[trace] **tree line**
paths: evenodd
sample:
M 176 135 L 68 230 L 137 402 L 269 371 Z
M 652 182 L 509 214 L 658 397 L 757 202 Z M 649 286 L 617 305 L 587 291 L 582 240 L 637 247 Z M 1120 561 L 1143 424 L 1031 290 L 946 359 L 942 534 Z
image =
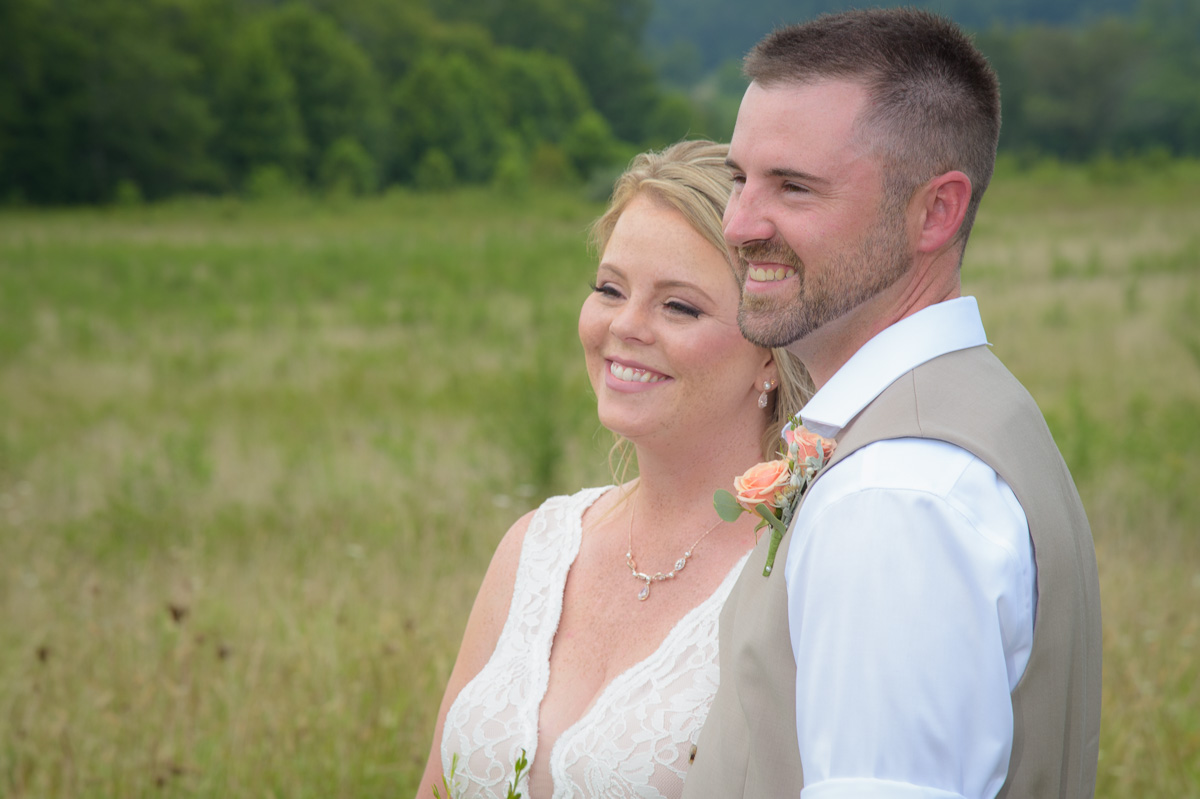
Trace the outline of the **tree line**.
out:
M 499 179 L 575 180 L 627 153 L 629 143 L 678 137 L 655 76 L 638 49 L 648 6 L 644 0 L 573 0 L 566 2 L 493 3 L 486 0 L 444 0 L 435 13 L 421 0 L 5 0 L 0 3 L 0 201 L 67 203 L 107 201 L 122 191 L 153 198 L 184 192 L 270 191 L 284 185 L 365 192 L 393 183 L 435 186 Z
M 296 188 L 363 193 L 394 184 L 436 187 L 489 181 L 512 185 L 577 182 L 641 149 L 688 136 L 728 137 L 743 84 L 735 59 L 681 81 L 685 53 L 642 44 L 654 8 L 650 0 L 3 0 L 0 4 L 0 202 L 85 203 L 186 193 L 268 193 Z M 1101 19 L 1073 28 L 1032 25 L 986 29 L 978 39 L 1000 73 L 1006 105 L 1002 147 L 1021 153 L 1075 158 L 1152 149 L 1196 156 L 1200 143 L 1200 17 L 1195 0 L 1143 0 L 1135 19 Z

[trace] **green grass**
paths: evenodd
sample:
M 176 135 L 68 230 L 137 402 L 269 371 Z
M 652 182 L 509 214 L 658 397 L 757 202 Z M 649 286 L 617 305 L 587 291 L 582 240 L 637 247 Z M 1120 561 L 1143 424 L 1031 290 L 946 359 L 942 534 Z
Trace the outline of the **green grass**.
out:
M 574 328 L 592 266 L 584 235 L 599 206 L 566 194 L 522 198 L 468 191 L 444 195 L 405 194 L 330 205 L 301 200 L 266 206 L 227 201 L 182 201 L 139 209 L 0 212 L 0 796 L 410 796 L 424 762 L 437 706 L 471 602 L 492 550 L 508 525 L 545 496 L 607 481 L 608 434 L 598 428 Z M 1194 163 L 1155 172 L 1040 167 L 1029 174 L 1002 169 L 985 202 L 966 260 L 964 288 L 978 296 L 994 349 L 1037 397 L 1078 480 L 1097 540 L 1105 616 L 1105 706 L 1098 796 L 1200 797 L 1200 491 L 1200 173 Z

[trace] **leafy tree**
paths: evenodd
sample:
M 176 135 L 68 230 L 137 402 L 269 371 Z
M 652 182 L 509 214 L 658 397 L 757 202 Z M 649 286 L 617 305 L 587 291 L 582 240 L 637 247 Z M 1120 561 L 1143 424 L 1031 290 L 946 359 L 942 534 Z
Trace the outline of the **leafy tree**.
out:
M 591 104 L 607 119 L 619 137 L 638 142 L 646 135 L 646 121 L 657 100 L 657 79 L 642 50 L 642 34 L 651 9 L 652 0 L 448 0 L 438 3 L 438 11 L 444 19 L 478 24 L 491 33 L 497 43 L 523 50 L 540 50 L 559 56 L 570 64 L 588 92 Z
M 584 177 L 590 176 L 594 170 L 611 164 L 620 157 L 617 142 L 610 127 L 604 117 L 595 111 L 589 111 L 580 117 L 563 142 L 563 149 L 577 172 Z
M 344 137 L 333 143 L 326 152 L 321 164 L 319 178 L 321 186 L 330 192 L 360 195 L 368 193 L 375 189 L 377 181 L 376 164 L 361 144 L 349 137 Z
M 506 99 L 506 126 L 520 134 L 525 143 L 531 147 L 539 142 L 559 142 L 583 112 L 591 108 L 586 92 L 578 78 L 565 60 L 541 51 L 523 51 L 510 48 L 500 48 L 497 53 L 498 89 L 502 90 Z
M 416 167 L 433 148 L 449 161 L 455 175 L 468 181 L 483 181 L 490 178 L 504 132 L 504 110 L 494 83 L 480 66 L 461 53 L 454 53 L 444 58 L 432 56 L 424 57 L 397 86 L 393 99 L 396 118 L 398 148 L 404 165 L 415 175 Z
M 649 146 L 661 147 L 684 138 L 712 137 L 714 135 L 706 130 L 703 118 L 698 111 L 696 105 L 687 96 L 680 92 L 671 92 L 662 96 L 654 108 L 647 122 L 646 133 L 646 140 Z
M 310 147 L 305 164 L 305 176 L 311 180 L 316 178 L 320 158 L 339 138 L 349 137 L 361 143 L 377 157 L 383 151 L 386 126 L 386 110 L 373 66 L 361 49 L 330 20 L 308 6 L 294 2 L 280 8 L 271 15 L 268 22 L 272 44 L 293 83 L 304 135 Z
M 1200 154 L 1200 73 L 1200 5 L 1192 0 L 1144 0 L 1140 17 L 1150 34 L 1150 47 L 1155 57 L 1143 66 L 1142 74 L 1130 93 L 1121 118 L 1135 124 L 1123 125 L 1122 138 L 1131 149 L 1149 149 L 1164 147 L 1177 154 Z
M 391 86 L 413 68 L 420 57 L 452 40 L 456 32 L 437 21 L 424 0 L 310 0 L 310 5 L 322 15 L 328 18 L 363 51 L 370 61 L 382 86 Z
M 206 154 L 213 127 L 210 111 L 196 88 L 198 64 L 156 33 L 162 30 L 164 5 L 154 2 L 132 4 L 115 0 L 59 0 L 53 3 L 7 0 L 16 5 L 7 9 L 23 42 L 17 48 L 20 64 L 6 64 L 6 73 L 14 79 L 2 104 L 10 118 L 5 126 L 3 180 L 34 201 L 99 201 L 111 196 L 120 180 L 134 181 L 149 197 L 213 182 L 215 166 Z
M 245 27 L 235 34 L 217 82 L 216 107 L 221 125 L 213 145 L 218 157 L 227 168 L 235 183 L 239 184 L 257 167 L 274 164 L 293 176 L 300 173 L 308 148 L 297 104 L 294 83 L 274 49 L 269 31 L 264 24 L 256 23 Z
M 424 152 L 415 170 L 415 184 L 419 189 L 435 191 L 451 188 L 455 180 L 454 166 L 447 154 L 439 148 L 434 147 Z

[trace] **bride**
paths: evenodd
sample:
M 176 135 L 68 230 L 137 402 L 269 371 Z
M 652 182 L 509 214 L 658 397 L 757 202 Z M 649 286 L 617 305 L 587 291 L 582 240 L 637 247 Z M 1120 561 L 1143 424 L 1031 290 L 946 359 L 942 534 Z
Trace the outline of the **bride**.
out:
M 593 241 L 601 255 L 592 290 L 580 310 L 579 333 L 601 423 L 633 451 L 638 477 L 615 487 L 593 488 L 550 500 L 515 523 L 498 546 L 477 597 L 443 698 L 419 797 L 430 797 L 454 766 L 452 792 L 463 797 L 504 797 L 522 750 L 530 765 L 516 786 L 527 797 L 679 797 L 696 740 L 718 683 L 717 626 L 720 609 L 756 539 L 749 513 L 733 524 L 719 522 L 712 495 L 757 462 L 774 456 L 781 423 L 807 399 L 807 376 L 790 354 L 752 346 L 737 329 L 739 286 L 726 255 L 720 219 L 730 188 L 725 145 L 684 141 L 661 152 L 639 155 L 615 185 L 612 203 L 593 228 Z

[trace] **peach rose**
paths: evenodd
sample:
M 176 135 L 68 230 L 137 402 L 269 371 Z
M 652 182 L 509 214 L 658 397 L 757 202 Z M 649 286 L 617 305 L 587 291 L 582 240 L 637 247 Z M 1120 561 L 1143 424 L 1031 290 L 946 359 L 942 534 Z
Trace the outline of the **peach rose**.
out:
M 781 459 L 760 463 L 750 468 L 742 475 L 733 479 L 737 503 L 747 510 L 751 511 L 762 502 L 772 508 L 780 507 L 782 489 L 786 487 L 790 480 L 790 472 L 787 461 Z
M 809 457 L 816 457 L 823 454 L 823 460 L 827 460 L 835 447 L 836 443 L 833 439 L 829 439 L 819 436 L 802 426 L 797 429 L 790 428 L 784 431 L 784 438 L 790 446 L 794 442 L 797 447 L 797 462 L 802 463 Z

